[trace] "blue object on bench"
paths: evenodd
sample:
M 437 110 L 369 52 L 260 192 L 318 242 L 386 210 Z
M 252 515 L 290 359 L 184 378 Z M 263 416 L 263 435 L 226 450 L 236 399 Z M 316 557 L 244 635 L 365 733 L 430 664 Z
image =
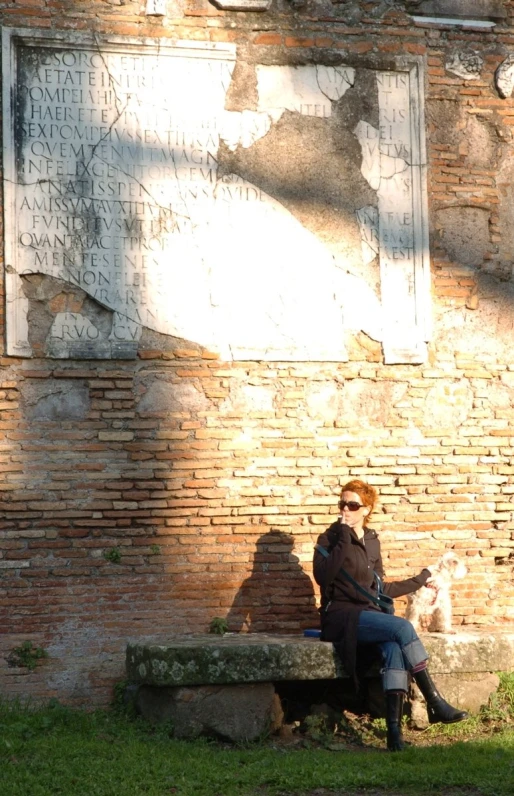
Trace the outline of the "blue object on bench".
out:
M 321 634 L 321 630 L 317 629 L 305 629 L 303 633 L 304 637 L 320 638 Z

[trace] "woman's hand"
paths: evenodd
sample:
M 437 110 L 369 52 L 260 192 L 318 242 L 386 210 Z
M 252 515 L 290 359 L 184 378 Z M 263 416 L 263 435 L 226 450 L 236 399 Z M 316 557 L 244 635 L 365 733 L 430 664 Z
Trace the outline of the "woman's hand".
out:
M 421 575 L 428 575 L 426 581 L 425 580 L 425 585 L 426 585 L 432 581 L 432 575 L 431 571 L 427 568 L 424 568 L 421 573 Z
M 351 538 L 351 528 L 347 524 L 340 522 L 338 525 L 336 532 L 338 537 L 336 537 L 337 541 L 341 541 L 350 542 Z

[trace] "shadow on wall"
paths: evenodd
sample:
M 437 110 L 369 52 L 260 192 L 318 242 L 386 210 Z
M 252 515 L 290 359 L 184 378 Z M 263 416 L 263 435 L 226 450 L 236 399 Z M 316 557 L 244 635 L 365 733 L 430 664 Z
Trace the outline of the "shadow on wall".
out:
M 298 633 L 299 628 L 319 627 L 319 616 L 316 606 L 313 584 L 308 575 L 304 573 L 297 556 L 292 553 L 294 545 L 294 537 L 284 532 L 272 530 L 259 538 L 257 542 L 252 573 L 242 584 L 227 616 L 228 630 L 234 632 Z

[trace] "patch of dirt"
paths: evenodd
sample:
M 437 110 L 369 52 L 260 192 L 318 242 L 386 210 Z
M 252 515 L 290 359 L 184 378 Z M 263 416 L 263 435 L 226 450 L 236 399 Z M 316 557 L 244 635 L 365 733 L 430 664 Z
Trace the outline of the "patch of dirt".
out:
M 298 721 L 283 725 L 277 734 L 269 738 L 268 743 L 275 748 L 323 748 L 333 751 L 348 751 L 365 753 L 378 750 L 386 751 L 386 726 L 384 720 L 377 720 L 365 715 L 358 715 L 345 711 L 338 713 L 329 710 L 308 716 L 303 722 Z M 490 736 L 505 729 L 505 717 L 500 723 L 487 722 L 463 724 L 458 726 L 435 725 L 423 730 L 410 728 L 407 718 L 403 724 L 403 734 L 406 745 L 419 748 L 440 745 L 451 745 L 457 741 L 465 743 Z M 447 792 L 454 794 L 472 794 L 478 791 L 460 790 Z M 368 790 L 365 796 L 374 796 Z M 346 796 L 352 796 L 349 792 Z

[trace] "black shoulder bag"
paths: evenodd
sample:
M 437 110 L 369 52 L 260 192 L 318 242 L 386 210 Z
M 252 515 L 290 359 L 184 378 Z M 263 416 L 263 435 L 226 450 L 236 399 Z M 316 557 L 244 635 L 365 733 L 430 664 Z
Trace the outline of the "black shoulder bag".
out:
M 342 566 L 338 572 L 351 583 L 357 591 L 366 597 L 379 608 L 382 612 L 390 615 L 394 615 L 394 603 L 393 599 L 384 593 L 382 580 L 376 572 L 374 572 L 374 577 L 377 584 L 377 595 L 376 597 L 358 583 Z M 314 548 L 319 551 L 324 557 L 328 558 L 329 554 L 327 550 L 317 543 Z

